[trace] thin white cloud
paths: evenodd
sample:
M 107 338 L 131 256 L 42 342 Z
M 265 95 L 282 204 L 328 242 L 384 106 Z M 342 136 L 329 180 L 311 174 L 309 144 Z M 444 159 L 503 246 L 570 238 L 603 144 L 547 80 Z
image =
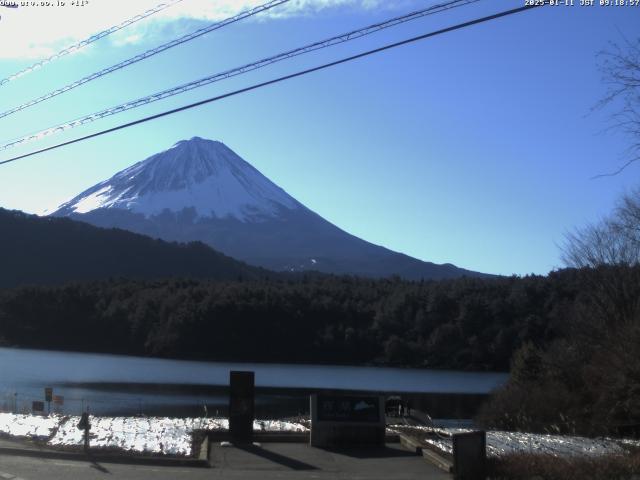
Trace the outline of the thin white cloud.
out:
M 67 0 L 65 7 L 21 7 L 14 9 L 0 7 L 0 60 L 15 59 L 41 59 L 52 55 L 64 48 L 121 22 L 159 4 L 161 0 L 88 0 L 85 7 L 71 6 L 71 0 Z M 170 22 L 182 19 L 194 19 L 212 21 L 224 19 L 246 9 L 262 4 L 267 0 L 185 0 L 141 22 L 126 28 L 112 37 L 111 44 L 117 47 L 141 41 L 149 30 L 149 25 Z M 294 0 L 259 15 L 269 18 L 315 13 L 324 9 L 345 6 L 363 9 L 388 8 L 395 1 L 369 0 Z

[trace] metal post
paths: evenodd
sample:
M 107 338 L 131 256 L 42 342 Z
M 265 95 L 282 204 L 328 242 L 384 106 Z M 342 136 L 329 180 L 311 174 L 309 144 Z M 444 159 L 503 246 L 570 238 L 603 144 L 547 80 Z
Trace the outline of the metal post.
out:
M 89 430 L 88 425 L 84 430 L 84 450 L 87 454 L 89 451 Z
M 252 371 L 230 371 L 230 378 L 229 407 L 229 431 L 230 435 L 234 441 L 242 443 L 250 442 L 252 437 L 255 406 L 255 373 Z
M 78 427 L 79 429 L 83 430 L 84 434 L 84 449 L 85 453 L 89 453 L 89 431 L 91 427 L 88 413 L 84 412 L 81 417 Z

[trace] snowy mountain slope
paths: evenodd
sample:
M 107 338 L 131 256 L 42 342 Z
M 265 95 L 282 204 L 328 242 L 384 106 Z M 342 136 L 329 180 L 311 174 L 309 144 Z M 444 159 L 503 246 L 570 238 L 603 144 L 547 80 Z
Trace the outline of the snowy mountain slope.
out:
M 102 227 L 116 227 L 170 241 L 185 242 L 199 240 L 228 255 L 252 264 L 275 270 L 315 270 L 332 273 L 382 277 L 396 274 L 409 279 L 453 278 L 464 275 L 475 276 L 480 274 L 455 267 L 450 264 L 439 265 L 419 260 L 367 242 L 340 229 L 299 203 L 222 143 L 194 137 L 132 166 L 87 190 L 61 206 L 53 215 L 70 217 Z
M 193 208 L 199 217 L 233 217 L 244 221 L 253 218 L 276 215 L 280 209 L 296 209 L 302 206 L 222 143 L 195 137 L 188 141 L 182 141 L 170 148 L 116 174 L 110 179 L 100 183 L 59 207 L 56 215 L 83 214 L 101 208 L 123 209 L 149 217 L 166 211 L 179 212 L 186 208 Z

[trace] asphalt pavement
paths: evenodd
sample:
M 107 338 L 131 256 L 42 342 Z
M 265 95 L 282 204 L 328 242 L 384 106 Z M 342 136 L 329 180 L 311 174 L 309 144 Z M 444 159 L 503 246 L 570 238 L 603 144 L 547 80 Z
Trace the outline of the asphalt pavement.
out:
M 7 449 L 0 449 L 0 480 L 39 480 L 130 479 L 135 480 L 158 479 L 244 479 L 248 480 L 293 479 L 316 479 L 429 480 L 450 480 L 451 476 L 425 461 L 422 456 L 415 455 L 398 444 L 388 444 L 385 448 L 369 449 L 355 449 L 336 451 L 314 448 L 304 443 L 267 443 L 244 446 L 222 446 L 218 443 L 212 443 L 210 453 L 210 468 L 171 466 L 139 465 L 123 463 L 112 463 L 101 460 L 90 461 L 83 457 L 69 458 L 44 458 L 36 453 L 25 455 L 10 454 Z

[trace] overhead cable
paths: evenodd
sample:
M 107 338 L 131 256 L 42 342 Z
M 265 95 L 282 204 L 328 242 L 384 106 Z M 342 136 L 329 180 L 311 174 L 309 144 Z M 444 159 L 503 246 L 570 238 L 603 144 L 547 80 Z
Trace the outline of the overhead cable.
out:
M 414 37 L 390 44 L 371 50 L 290 74 L 203 100 L 187 105 L 150 116 L 64 142 L 1 161 L 0 166 L 32 156 L 117 131 L 207 104 L 288 80 L 299 77 L 375 54 L 442 34 L 457 30 L 529 10 L 545 5 L 545 2 L 521 7 L 501 12 Z
M 73 82 L 30 101 L 0 113 L 0 119 L 15 113 L 21 111 L 74 89 L 80 86 L 116 71 L 122 69 L 174 47 L 195 39 L 213 31 L 270 9 L 287 2 L 291 0 L 272 0 L 264 4 L 244 11 L 236 15 L 214 23 L 142 53 L 106 68 L 91 74 Z
M 107 36 L 168 8 L 184 0 L 168 0 L 164 3 L 162 3 L 142 13 L 128 19 L 119 24 L 102 31 L 76 43 L 67 47 L 51 56 L 35 63 L 26 68 L 8 76 L 0 80 L 0 86 L 4 85 L 18 78 L 43 67 L 45 65 L 64 56 L 77 51 L 92 43 L 97 41 Z
M 434 5 L 428 8 L 397 17 L 340 35 L 316 42 L 238 67 L 218 73 L 168 89 L 94 113 L 12 140 L 0 146 L 0 151 L 54 134 L 58 133 L 110 116 L 167 98 L 222 80 L 250 72 L 284 60 L 349 41 L 410 21 L 457 7 L 474 3 L 481 0 L 453 0 L 446 3 Z

